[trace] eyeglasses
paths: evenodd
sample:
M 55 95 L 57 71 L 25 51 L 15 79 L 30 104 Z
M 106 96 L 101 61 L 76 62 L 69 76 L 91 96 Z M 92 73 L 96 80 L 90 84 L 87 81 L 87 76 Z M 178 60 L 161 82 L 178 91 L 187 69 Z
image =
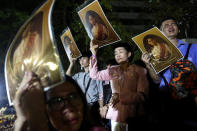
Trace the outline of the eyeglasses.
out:
M 67 107 L 71 105 L 73 106 L 78 105 L 78 104 L 80 101 L 81 100 L 79 94 L 77 93 L 73 93 L 69 94 L 66 98 L 58 97 L 52 99 L 47 102 L 47 103 L 51 109 L 51 110 L 55 111 L 59 111 L 62 110 L 62 109 Z

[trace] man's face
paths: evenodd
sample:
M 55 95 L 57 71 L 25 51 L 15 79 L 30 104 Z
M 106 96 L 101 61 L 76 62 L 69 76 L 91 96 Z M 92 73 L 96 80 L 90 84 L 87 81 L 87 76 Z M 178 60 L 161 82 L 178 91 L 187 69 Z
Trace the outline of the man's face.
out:
M 80 62 L 79 60 L 81 67 L 83 67 L 84 68 L 89 66 L 89 58 L 87 57 L 81 57 Z
M 179 30 L 177 25 L 175 21 L 171 19 L 164 21 L 161 26 L 161 29 L 167 37 L 172 38 L 176 37 L 174 38 L 176 38 L 178 34 L 178 32 Z

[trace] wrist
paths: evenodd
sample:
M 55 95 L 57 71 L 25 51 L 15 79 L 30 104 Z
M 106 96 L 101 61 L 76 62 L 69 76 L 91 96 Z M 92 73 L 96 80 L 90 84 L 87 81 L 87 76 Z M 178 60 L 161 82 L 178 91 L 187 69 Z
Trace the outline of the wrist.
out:
M 119 101 L 119 93 L 112 93 L 111 100 L 112 104 L 114 101 Z
M 119 98 L 119 93 L 112 93 L 112 97 L 115 98 Z
M 150 64 L 151 63 L 145 63 L 146 67 L 148 68 L 152 68 Z
M 92 58 L 93 57 L 96 59 L 97 58 L 95 54 L 92 54 Z
M 23 116 L 17 116 L 17 118 L 15 122 L 19 123 L 23 123 L 27 122 L 27 118 Z

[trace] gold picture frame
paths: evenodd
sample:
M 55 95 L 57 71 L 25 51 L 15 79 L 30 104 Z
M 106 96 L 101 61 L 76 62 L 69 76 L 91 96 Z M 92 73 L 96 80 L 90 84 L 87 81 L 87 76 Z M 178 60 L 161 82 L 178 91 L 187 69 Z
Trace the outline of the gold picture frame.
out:
M 158 73 L 162 71 L 168 67 L 175 62 L 183 58 L 183 56 L 182 54 L 176 46 L 156 27 L 153 27 L 153 28 L 132 38 L 132 39 L 136 44 L 138 46 L 142 53 L 147 52 L 150 54 L 151 58 L 150 63 L 156 73 Z
M 62 33 L 60 37 L 65 50 L 69 60 L 71 60 L 71 56 L 72 58 L 76 58 L 76 59 L 80 57 L 81 55 L 81 53 L 77 46 L 75 41 L 73 37 L 69 27 L 67 27 Z
M 117 42 L 121 40 L 119 36 L 115 31 L 112 26 L 109 22 L 102 9 L 98 1 L 99 0 L 96 0 L 87 5 L 83 8 L 78 11 L 78 14 L 83 24 L 90 39 L 93 40 L 93 43 L 98 45 L 99 47 L 99 48 L 113 43 Z
M 26 71 L 32 71 L 36 73 L 41 79 L 42 83 L 45 87 L 54 85 L 58 83 L 63 81 L 65 77 L 62 65 L 59 56 L 53 34 L 52 30 L 51 21 L 51 16 L 52 8 L 54 4 L 55 0 L 48 0 L 38 9 L 34 12 L 31 16 L 21 27 L 18 31 L 7 52 L 5 63 L 5 73 L 6 87 L 8 98 L 9 104 L 12 105 L 14 97 Z

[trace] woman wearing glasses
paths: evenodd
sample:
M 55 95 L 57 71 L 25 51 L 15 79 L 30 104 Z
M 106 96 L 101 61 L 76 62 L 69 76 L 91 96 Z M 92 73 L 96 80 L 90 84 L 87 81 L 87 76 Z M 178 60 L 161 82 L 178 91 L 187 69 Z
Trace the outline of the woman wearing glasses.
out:
M 88 114 L 87 103 L 83 94 L 79 87 L 73 79 L 69 77 L 66 77 L 66 81 L 52 88 L 44 88 L 45 92 L 43 92 L 41 84 L 39 79 L 34 73 L 28 72 L 25 75 L 20 87 L 15 97 L 14 106 L 16 110 L 17 115 L 17 119 L 15 123 L 15 131 L 25 131 L 29 130 L 34 131 L 79 131 L 83 130 L 92 131 L 106 131 L 105 129 L 94 125 L 91 121 Z

